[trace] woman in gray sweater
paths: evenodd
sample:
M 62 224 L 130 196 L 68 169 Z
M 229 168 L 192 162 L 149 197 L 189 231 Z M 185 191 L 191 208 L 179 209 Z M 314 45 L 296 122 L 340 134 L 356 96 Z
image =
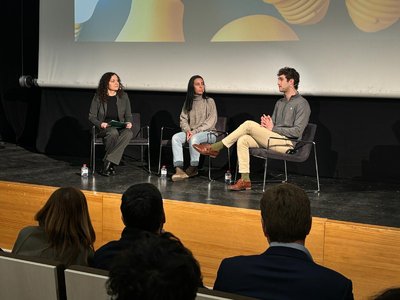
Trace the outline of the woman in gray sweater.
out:
M 217 111 L 215 103 L 213 99 L 207 96 L 204 81 L 200 75 L 195 75 L 190 78 L 188 85 L 186 97 L 180 116 L 180 126 L 182 131 L 175 134 L 172 138 L 173 164 L 176 169 L 175 173 L 172 177 L 172 181 L 177 181 L 198 175 L 198 168 L 200 153 L 193 148 L 192 144 L 211 143 L 215 142 L 215 135 L 209 133 L 214 130 L 217 120 Z M 188 142 L 190 155 L 190 164 L 184 172 L 183 145 Z

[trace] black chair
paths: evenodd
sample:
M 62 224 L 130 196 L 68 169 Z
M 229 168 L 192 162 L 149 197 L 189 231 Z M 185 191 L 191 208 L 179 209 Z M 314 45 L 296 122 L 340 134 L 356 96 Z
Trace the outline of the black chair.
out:
M 132 113 L 133 119 L 133 125 L 132 129 L 133 133 L 133 136 L 128 145 L 129 146 L 141 146 L 141 160 L 144 164 L 143 155 L 143 148 L 147 146 L 148 154 L 148 172 L 151 173 L 150 150 L 150 130 L 149 126 L 141 126 L 141 117 L 140 113 Z M 95 171 L 95 165 L 96 159 L 95 152 L 96 146 L 100 145 L 104 145 L 102 138 L 97 137 L 96 127 L 94 126 L 92 127 L 91 142 L 91 148 L 90 161 L 91 163 L 92 175 Z
M 172 134 L 179 132 L 179 129 L 170 127 L 163 126 L 162 128 L 161 126 L 160 143 L 159 157 L 158 170 L 158 174 L 160 174 L 161 167 L 162 151 L 163 147 L 172 147 Z M 216 136 L 216 142 L 221 140 L 229 134 L 226 130 L 227 126 L 227 117 L 218 117 L 216 125 L 216 129 L 208 134 Z M 209 156 L 208 165 L 208 176 L 210 181 L 213 180 L 211 176 L 211 159 Z M 230 168 L 230 153 L 228 148 L 228 158 L 229 170 Z M 187 148 L 189 147 L 189 143 L 185 143 L 183 147 Z M 166 134 L 168 134 L 168 138 L 164 138 Z M 209 139 L 210 140 L 211 136 Z
M 267 172 L 267 166 L 268 159 L 284 160 L 285 175 L 285 179 L 283 182 L 288 182 L 287 173 L 287 161 L 299 163 L 304 162 L 307 160 L 312 150 L 314 150 L 314 158 L 316 174 L 317 188 L 314 192 L 319 193 L 320 191 L 320 187 L 318 167 L 316 147 L 316 144 L 314 140 L 317 127 L 316 124 L 309 123 L 306 127 L 300 140 L 296 139 L 296 144 L 293 153 L 279 153 L 273 150 L 269 149 L 269 147 L 265 148 L 250 148 L 250 155 L 255 157 L 260 158 L 265 160 L 264 172 L 263 187 L 263 191 L 265 191 L 266 178 Z M 268 146 L 271 139 L 287 140 L 287 138 L 279 138 L 271 137 L 268 141 Z

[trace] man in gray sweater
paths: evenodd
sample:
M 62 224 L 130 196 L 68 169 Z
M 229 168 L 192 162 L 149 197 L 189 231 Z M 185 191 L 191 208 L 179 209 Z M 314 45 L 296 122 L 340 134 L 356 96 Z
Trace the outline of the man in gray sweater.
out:
M 299 73 L 293 68 L 286 67 L 280 69 L 277 74 L 279 91 L 285 95 L 277 101 L 272 116 L 263 114 L 261 118 L 260 124 L 253 121 L 246 121 L 230 134 L 221 141 L 213 144 L 196 144 L 192 146 L 201 154 L 216 157 L 221 149 L 230 147 L 237 141 L 237 150 L 240 178 L 237 182 L 228 188 L 233 191 L 251 190 L 249 148 L 269 148 L 281 153 L 284 153 L 293 148 L 295 143 L 290 140 L 274 139 L 270 139 L 271 137 L 296 139 L 301 138 L 303 132 L 309 121 L 311 110 L 307 100 L 300 95 L 297 90 L 300 79 Z

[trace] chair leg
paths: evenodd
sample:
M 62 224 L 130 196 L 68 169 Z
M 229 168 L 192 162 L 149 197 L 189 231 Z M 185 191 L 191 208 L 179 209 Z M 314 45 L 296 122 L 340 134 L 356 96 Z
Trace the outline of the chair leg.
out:
M 151 173 L 151 165 L 150 150 L 150 144 L 147 145 L 148 151 L 148 169 L 150 175 Z
M 144 162 L 143 147 L 145 146 L 141 145 L 140 147 L 141 151 L 141 158 L 142 168 L 145 168 Z
M 212 166 L 211 162 L 211 158 L 209 156 L 208 159 L 208 175 L 209 181 L 212 181 L 215 180 L 211 178 L 211 164 Z
M 313 145 L 314 151 L 314 156 L 316 172 L 317 186 L 317 191 L 315 192 L 319 193 L 320 192 L 320 188 L 319 173 L 318 168 L 317 155 L 316 148 L 316 144 L 314 141 Z
M 228 162 L 228 166 L 230 171 L 233 171 L 231 169 L 231 165 L 230 152 L 230 148 L 227 148 Z
M 284 160 L 284 164 L 285 174 L 285 181 L 283 182 L 288 182 L 287 169 L 287 164 L 286 160 Z
M 162 145 L 160 140 L 159 158 L 158 165 L 158 174 L 160 174 L 161 168 L 161 161 L 162 149 Z
M 268 159 L 265 159 L 264 171 L 263 184 L 263 192 L 265 192 L 266 180 L 267 173 Z
M 92 158 L 92 174 L 96 173 L 95 172 L 95 165 L 96 157 L 95 150 L 96 146 L 93 142 L 92 148 L 93 147 L 92 155 L 91 160 Z

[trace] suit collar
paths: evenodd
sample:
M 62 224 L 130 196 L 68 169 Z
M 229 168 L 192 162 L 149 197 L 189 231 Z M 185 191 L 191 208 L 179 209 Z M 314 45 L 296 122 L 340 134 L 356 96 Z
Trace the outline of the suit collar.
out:
M 264 253 L 263 255 L 268 255 L 284 256 L 291 257 L 304 260 L 313 261 L 312 257 L 305 252 L 301 250 L 290 247 L 280 245 L 278 246 L 272 246 L 267 249 Z

